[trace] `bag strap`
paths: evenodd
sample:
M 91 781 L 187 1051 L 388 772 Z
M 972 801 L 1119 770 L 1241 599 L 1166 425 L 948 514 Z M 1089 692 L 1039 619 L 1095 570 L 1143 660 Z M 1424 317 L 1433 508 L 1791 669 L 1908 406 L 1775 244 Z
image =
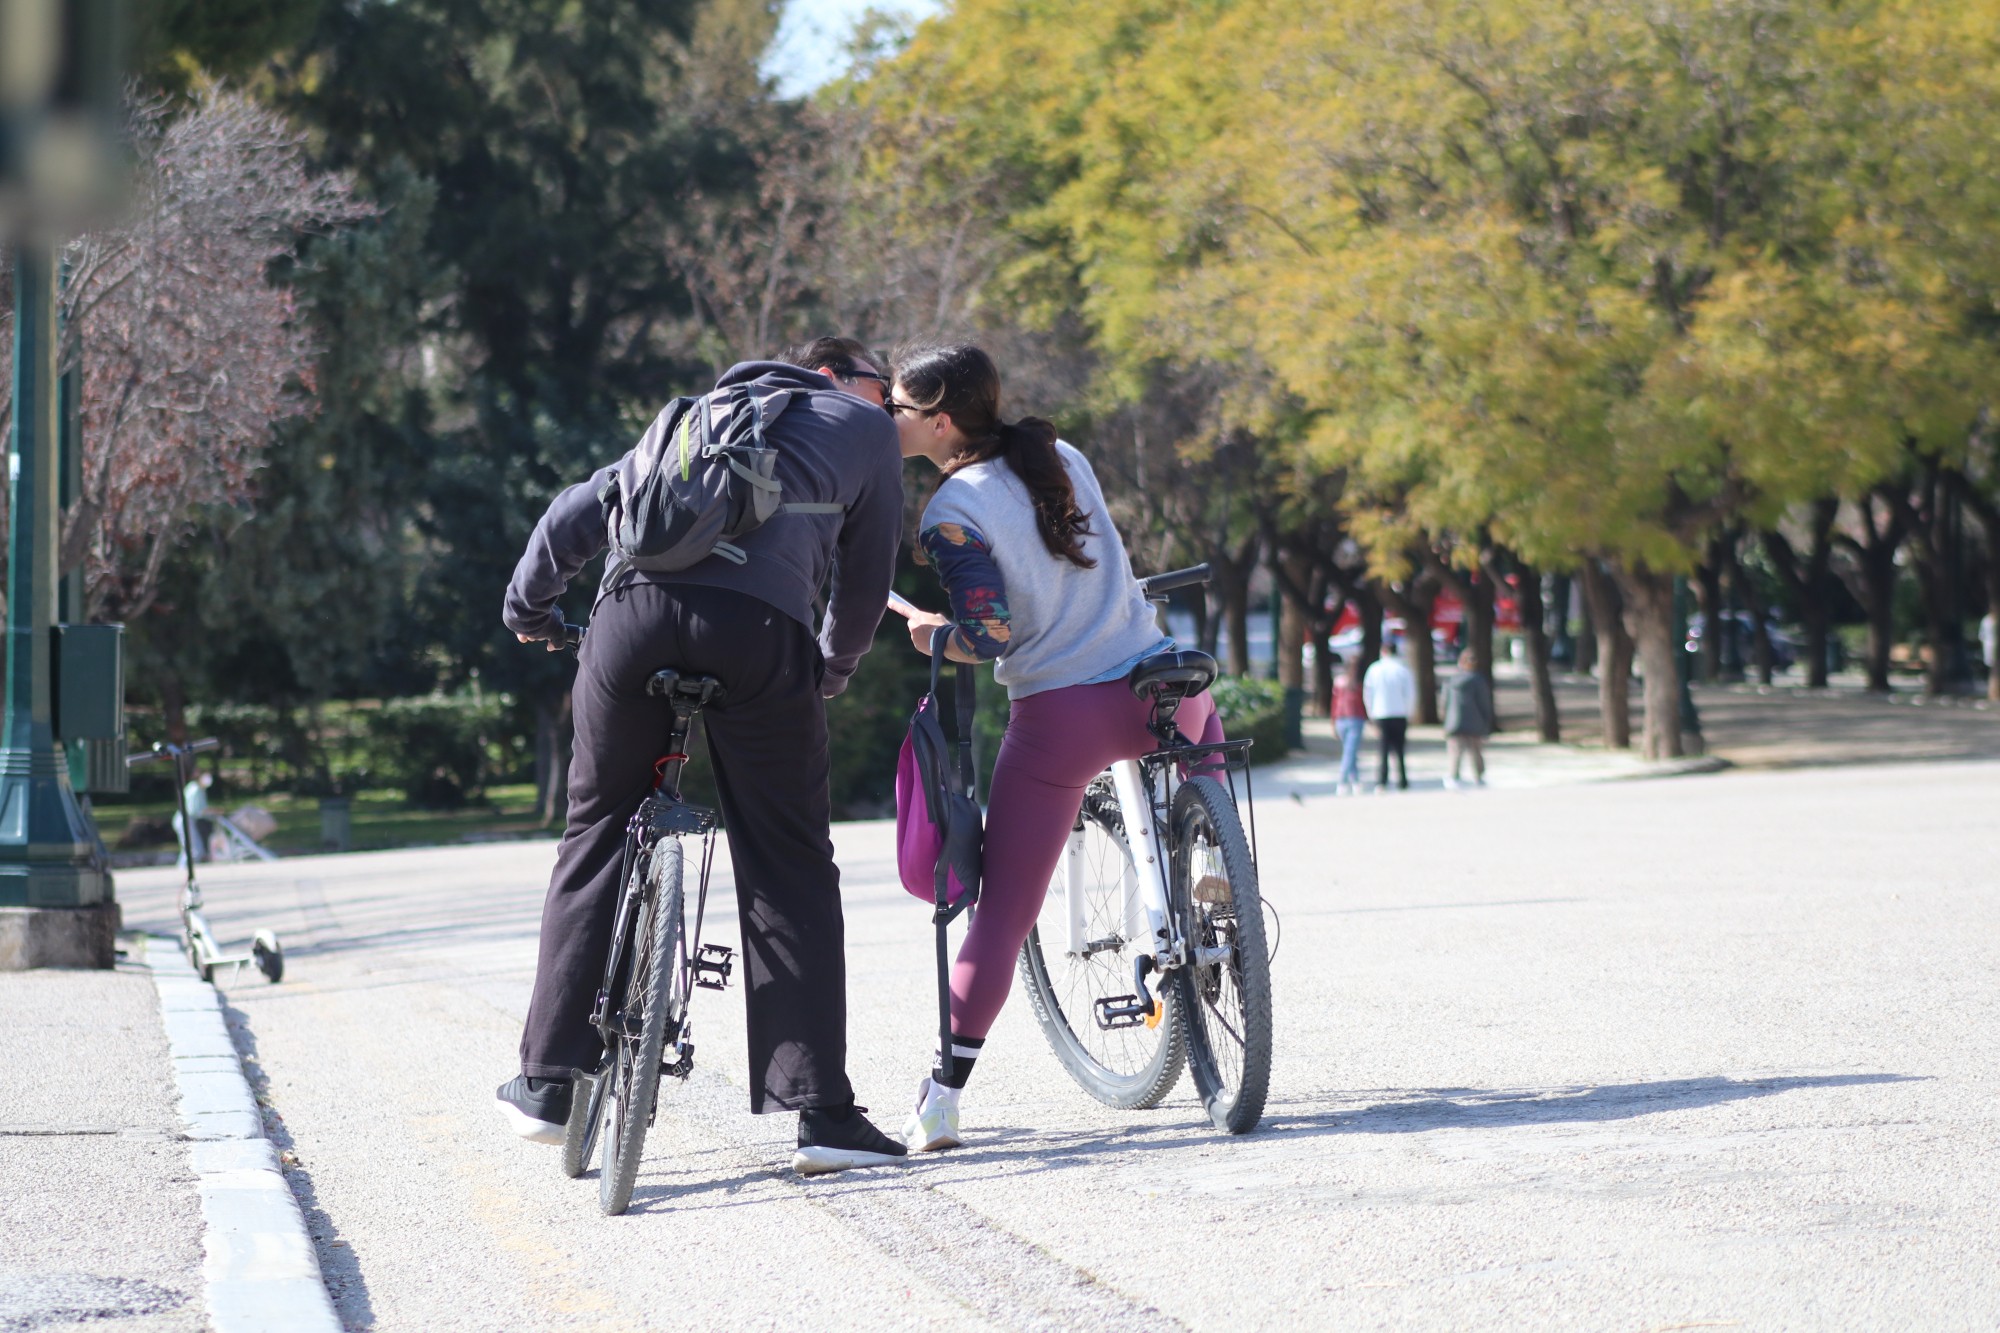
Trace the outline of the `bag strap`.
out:
M 970 664 L 956 664 L 954 761 L 944 781 L 969 798 L 975 800 L 974 771 L 971 759 L 971 740 L 975 700 L 976 674 Z M 949 900 L 950 858 L 941 854 L 934 872 L 934 920 L 938 926 L 941 988 L 947 986 L 944 931 L 947 924 L 974 905 L 977 892 L 970 890 L 955 904 Z M 938 706 L 944 650 L 955 627 L 947 624 L 937 628 L 932 639 L 930 696 L 934 706 Z
M 972 907 L 975 895 L 970 891 L 955 905 L 949 901 L 950 858 L 942 848 L 934 875 L 934 912 L 939 1018 L 939 1060 L 947 1068 L 952 1050 L 948 925 L 956 916 Z M 957 781 L 969 797 L 973 792 L 970 744 L 976 676 L 970 665 L 958 663 L 954 689 L 956 730 L 954 774 L 946 781 Z M 930 673 L 930 698 L 937 707 L 945 650 L 956 627 L 950 623 L 937 627 L 933 634 Z

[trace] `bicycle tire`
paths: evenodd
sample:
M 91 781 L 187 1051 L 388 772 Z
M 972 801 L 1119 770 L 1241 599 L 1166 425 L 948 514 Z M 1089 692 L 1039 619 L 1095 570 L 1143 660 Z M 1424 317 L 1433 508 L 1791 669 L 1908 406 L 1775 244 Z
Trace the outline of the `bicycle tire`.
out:
M 581 1177 L 587 1169 L 596 1140 L 596 1131 L 601 1108 L 605 1079 L 579 1073 L 573 1086 L 571 1112 L 565 1127 L 562 1162 L 563 1174 L 572 1179 Z
M 1177 986 L 1187 1025 L 1188 1062 L 1198 1094 L 1214 1126 L 1233 1134 L 1248 1133 L 1260 1121 L 1268 1093 L 1272 1043 L 1272 1005 L 1263 906 L 1255 867 L 1233 799 L 1216 779 L 1199 775 L 1181 784 L 1172 804 L 1174 910 L 1180 915 L 1191 949 L 1227 949 L 1222 958 L 1204 963 L 1197 957 L 1177 970 Z M 1218 872 L 1226 887 L 1201 886 Z
M 1093 1004 L 1099 999 L 1133 995 L 1134 961 L 1144 940 L 1127 940 L 1079 961 L 1058 953 L 1052 961 L 1041 942 L 1041 922 L 1049 922 L 1052 936 L 1066 929 L 1066 860 L 1045 898 L 1042 915 L 1021 949 L 1018 966 L 1035 1016 L 1058 1061 L 1090 1096 L 1117 1109 L 1140 1109 L 1158 1105 L 1177 1084 L 1185 1064 L 1184 1028 L 1172 986 L 1162 988 L 1160 1021 L 1154 1027 L 1098 1028 Z M 1110 784 L 1098 782 L 1087 791 L 1080 818 L 1084 831 L 1086 935 L 1099 940 L 1134 933 L 1126 923 L 1112 930 L 1121 876 L 1131 865 L 1122 838 L 1123 820 Z
M 606 1076 L 610 1081 L 600 1115 L 600 1210 L 609 1217 L 622 1213 L 629 1203 L 655 1103 L 670 1020 L 670 993 L 679 962 L 682 915 L 682 848 L 678 839 L 668 838 L 654 847 L 644 866 L 634 872 L 647 874 L 649 882 L 635 931 L 635 951 L 626 986 L 626 1005 L 636 997 L 643 1006 L 638 1039 L 616 1038 Z

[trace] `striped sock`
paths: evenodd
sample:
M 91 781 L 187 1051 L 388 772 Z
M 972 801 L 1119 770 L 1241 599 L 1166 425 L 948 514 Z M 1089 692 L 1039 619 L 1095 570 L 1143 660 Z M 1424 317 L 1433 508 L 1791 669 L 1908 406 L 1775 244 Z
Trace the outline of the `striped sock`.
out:
M 966 1085 L 975 1062 L 983 1048 L 985 1038 L 971 1038 L 952 1034 L 950 1051 L 941 1056 L 933 1075 L 935 1082 L 942 1086 L 960 1090 Z

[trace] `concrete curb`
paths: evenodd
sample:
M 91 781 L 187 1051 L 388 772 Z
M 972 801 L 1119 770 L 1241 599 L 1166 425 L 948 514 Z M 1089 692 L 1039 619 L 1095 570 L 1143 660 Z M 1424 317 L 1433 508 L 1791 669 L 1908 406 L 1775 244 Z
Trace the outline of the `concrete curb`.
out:
M 323 1283 L 314 1246 L 271 1142 L 264 1137 L 261 1115 L 229 1034 L 215 987 L 199 980 L 174 939 L 148 935 L 144 963 L 154 979 L 172 1059 L 186 1137 L 192 1141 L 191 1163 L 198 1180 L 205 1227 L 203 1273 L 208 1314 L 216 1333 L 340 1333 L 342 1326 Z

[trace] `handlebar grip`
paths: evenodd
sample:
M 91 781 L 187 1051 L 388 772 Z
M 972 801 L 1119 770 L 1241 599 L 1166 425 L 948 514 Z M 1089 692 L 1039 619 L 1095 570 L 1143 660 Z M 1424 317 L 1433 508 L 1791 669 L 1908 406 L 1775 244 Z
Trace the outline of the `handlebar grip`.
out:
M 1141 587 L 1148 598 L 1156 598 L 1170 591 L 1184 587 L 1209 583 L 1212 576 L 1210 567 L 1207 562 L 1187 569 L 1166 572 L 1141 580 Z
M 585 635 L 586 626 L 566 623 L 562 626 L 560 641 L 564 646 L 571 648 L 579 647 Z
M 213 751 L 221 748 L 221 742 L 215 738 L 206 738 L 191 742 L 187 748 L 190 753 Z
M 163 757 L 161 753 L 150 751 L 143 751 L 128 754 L 125 761 L 128 768 L 134 767 L 153 762 Z

